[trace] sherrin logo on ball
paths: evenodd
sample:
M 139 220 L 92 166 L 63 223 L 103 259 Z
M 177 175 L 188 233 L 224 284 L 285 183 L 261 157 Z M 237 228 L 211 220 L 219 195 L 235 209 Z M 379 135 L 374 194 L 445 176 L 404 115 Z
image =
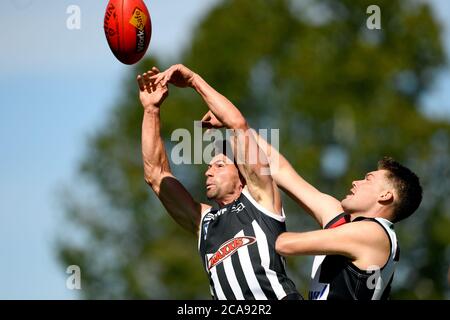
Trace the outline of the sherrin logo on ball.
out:
M 106 8 L 104 19 L 104 29 L 108 44 L 115 57 L 120 61 L 125 64 L 131 65 L 139 61 L 145 54 L 149 45 L 151 37 L 151 22 L 150 15 L 146 6 L 142 0 L 110 0 Z

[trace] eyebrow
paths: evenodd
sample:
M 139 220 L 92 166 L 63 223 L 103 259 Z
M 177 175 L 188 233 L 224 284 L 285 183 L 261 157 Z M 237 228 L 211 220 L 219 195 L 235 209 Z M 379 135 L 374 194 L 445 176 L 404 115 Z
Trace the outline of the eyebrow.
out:
M 212 167 L 211 166 L 220 162 L 224 164 L 226 164 L 224 160 L 216 160 L 215 162 L 208 164 L 208 168 Z

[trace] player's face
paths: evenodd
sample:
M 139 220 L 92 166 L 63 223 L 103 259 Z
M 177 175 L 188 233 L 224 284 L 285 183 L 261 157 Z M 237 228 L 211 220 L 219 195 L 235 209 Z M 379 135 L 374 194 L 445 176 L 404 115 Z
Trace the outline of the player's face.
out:
M 350 213 L 360 213 L 370 211 L 379 201 L 381 195 L 391 188 L 386 176 L 387 170 L 378 170 L 367 173 L 364 179 L 351 182 L 353 183 L 349 193 L 341 202 L 341 204 L 345 212 Z
M 234 194 L 239 187 L 241 183 L 239 176 L 238 170 L 234 163 L 227 157 L 223 154 L 218 154 L 211 160 L 205 173 L 206 179 L 205 186 L 206 184 L 206 194 L 209 199 L 221 199 L 229 195 Z

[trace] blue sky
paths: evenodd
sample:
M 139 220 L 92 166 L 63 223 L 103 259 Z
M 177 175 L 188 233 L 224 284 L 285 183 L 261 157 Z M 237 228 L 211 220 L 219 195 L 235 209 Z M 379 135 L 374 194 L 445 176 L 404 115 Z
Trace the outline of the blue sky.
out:
M 103 33 L 103 18 L 107 0 L 55 0 L 49 1 L 27 0 L 2 0 L 0 4 L 0 39 L 2 46 L 0 53 L 0 136 L 1 155 L 0 160 L 0 299 L 67 299 L 78 298 L 76 293 L 65 288 L 66 279 L 65 268 L 58 265 L 52 251 L 52 245 L 57 228 L 64 222 L 58 197 L 59 188 L 75 177 L 77 164 L 82 157 L 87 136 L 93 133 L 104 120 L 115 99 L 119 96 L 120 84 L 129 68 L 117 61 L 110 51 Z M 191 30 L 200 17 L 216 0 L 191 1 L 188 7 L 183 0 L 146 0 L 152 19 L 153 30 L 151 43 L 147 54 L 174 58 L 189 38 Z M 81 10 L 81 30 L 67 30 L 66 25 L 67 15 L 66 10 L 69 5 L 78 5 Z
M 65 268 L 57 263 L 51 248 L 56 232 L 64 221 L 58 196 L 60 187 L 75 178 L 77 165 L 82 157 L 87 136 L 93 133 L 103 122 L 120 91 L 120 84 L 129 67 L 118 62 L 110 51 L 103 33 L 103 17 L 107 0 L 52 0 L 48 1 L 28 0 L 1 0 L 0 5 L 0 40 L 2 44 L 0 52 L 0 218 L 0 299 L 77 299 L 78 294 L 65 288 L 66 277 Z M 152 18 L 153 31 L 151 43 L 147 54 L 175 58 L 190 36 L 190 31 L 202 14 L 219 0 L 184 1 L 180 0 L 145 0 Z M 450 90 L 450 77 L 447 69 L 439 78 L 433 90 L 423 98 L 424 110 L 431 116 L 450 119 L 450 105 L 448 97 Z M 445 37 L 447 51 L 450 52 L 450 0 L 434 0 L 434 7 L 446 30 Z M 66 10 L 69 5 L 78 5 L 81 10 L 81 30 L 67 30 L 66 25 L 67 15 Z

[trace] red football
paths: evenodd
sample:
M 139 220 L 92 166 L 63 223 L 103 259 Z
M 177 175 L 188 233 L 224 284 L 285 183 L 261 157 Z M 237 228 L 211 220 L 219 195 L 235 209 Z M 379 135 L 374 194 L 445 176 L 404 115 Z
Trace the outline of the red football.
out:
M 125 64 L 131 65 L 139 61 L 144 55 L 149 45 L 151 37 L 151 19 L 145 3 L 141 0 L 110 0 L 107 6 L 104 18 L 104 30 L 110 49 L 118 60 Z

